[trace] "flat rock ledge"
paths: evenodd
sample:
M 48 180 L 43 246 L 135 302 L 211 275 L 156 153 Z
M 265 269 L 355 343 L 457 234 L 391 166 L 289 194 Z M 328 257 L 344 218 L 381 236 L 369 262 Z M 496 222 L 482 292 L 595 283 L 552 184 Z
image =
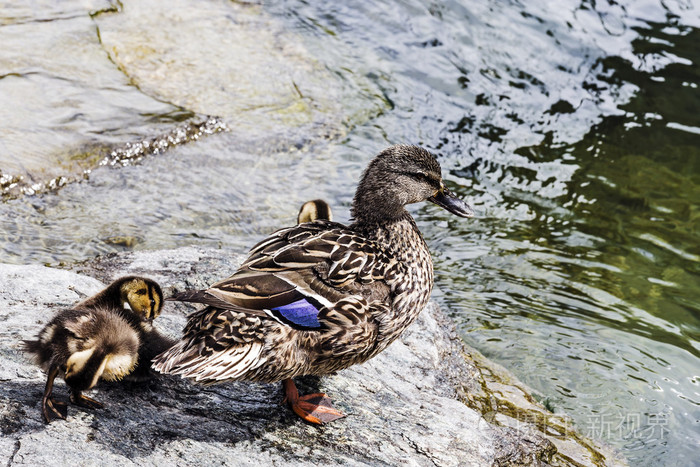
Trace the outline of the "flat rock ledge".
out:
M 201 465 L 406 465 L 415 466 L 548 465 L 619 465 L 625 462 L 609 448 L 579 435 L 567 419 L 549 412 L 532 398 L 531 391 L 507 372 L 461 342 L 450 319 L 432 302 L 404 335 L 375 359 L 324 378 L 301 378 L 300 392 L 325 391 L 348 416 L 321 428 L 306 424 L 281 405 L 281 385 L 236 382 L 201 388 L 177 377 L 157 376 L 146 382 L 99 383 L 92 396 L 107 406 L 94 412 L 69 405 L 67 420 L 44 425 L 40 416 L 40 401 L 46 377 L 21 351 L 21 339 L 33 338 L 56 311 L 100 290 L 110 281 L 124 275 L 143 274 L 160 282 L 167 296 L 171 291 L 205 286 L 232 273 L 243 258 L 229 251 L 187 247 L 174 250 L 124 253 L 106 256 L 65 270 L 35 265 L 0 265 L 0 457 L 8 465 Z M 193 306 L 168 301 L 156 326 L 169 335 L 178 336 Z M 68 400 L 65 385 L 59 380 L 53 390 L 58 399 Z

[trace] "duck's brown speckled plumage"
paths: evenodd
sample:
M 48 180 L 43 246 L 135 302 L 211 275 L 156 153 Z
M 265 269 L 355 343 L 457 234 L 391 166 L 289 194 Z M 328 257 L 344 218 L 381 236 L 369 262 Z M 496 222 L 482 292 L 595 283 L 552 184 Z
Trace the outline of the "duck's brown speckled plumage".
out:
M 411 324 L 428 302 L 433 283 L 433 265 L 427 246 L 404 205 L 430 199 L 464 217 L 472 215 L 466 205 L 454 199 L 441 182 L 439 165 L 433 155 L 416 146 L 394 146 L 384 151 L 370 163 L 358 187 L 353 206 L 354 223 L 349 226 L 321 220 L 279 230 L 255 246 L 237 272 L 206 290 L 176 294 L 175 299 L 206 304 L 206 308 L 191 315 L 180 342 L 154 360 L 154 369 L 165 373 L 178 374 L 204 384 L 226 380 L 277 381 L 303 375 L 323 375 L 366 361 L 381 352 Z M 300 325 L 273 310 L 302 299 L 318 308 L 317 326 Z

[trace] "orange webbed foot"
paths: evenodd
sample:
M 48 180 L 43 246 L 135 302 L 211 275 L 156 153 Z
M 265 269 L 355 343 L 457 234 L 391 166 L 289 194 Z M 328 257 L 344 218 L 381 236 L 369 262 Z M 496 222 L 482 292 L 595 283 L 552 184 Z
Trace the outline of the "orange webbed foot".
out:
M 296 404 L 290 404 L 293 411 L 303 419 L 311 423 L 322 425 L 328 423 L 345 416 L 346 415 L 334 408 L 331 399 L 322 393 L 316 393 L 303 396 L 300 396 Z
M 294 412 L 304 420 L 308 422 L 320 425 L 334 421 L 346 415 L 339 411 L 333 406 L 331 399 L 326 394 L 318 393 L 299 396 L 298 391 L 294 383 L 291 379 L 284 380 L 285 397 L 283 402 L 288 403 Z

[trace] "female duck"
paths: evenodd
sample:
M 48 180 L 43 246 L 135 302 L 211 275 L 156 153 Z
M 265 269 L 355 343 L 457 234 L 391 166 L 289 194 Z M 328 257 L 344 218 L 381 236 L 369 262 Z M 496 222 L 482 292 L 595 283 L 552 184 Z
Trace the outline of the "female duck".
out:
M 388 148 L 373 159 L 365 171 L 355 194 L 352 211 L 355 221 L 349 226 L 321 220 L 279 230 L 253 248 L 249 256 L 232 276 L 204 290 L 178 293 L 174 299 L 207 304 L 205 309 L 191 314 L 180 342 L 154 360 L 154 368 L 162 373 L 178 374 L 204 384 L 233 380 L 272 382 L 283 380 L 287 401 L 298 415 L 312 423 L 325 423 L 343 416 L 324 394 L 298 395 L 292 378 L 304 375 L 325 375 L 365 361 L 375 356 L 401 335 L 427 304 L 433 283 L 433 267 L 429 251 L 405 205 L 429 200 L 461 217 L 471 217 L 474 213 L 467 204 L 453 196 L 444 185 L 437 159 L 423 148 L 402 145 Z
M 140 277 L 127 277 L 118 280 L 99 293 L 56 315 L 39 333 L 37 340 L 24 342 L 26 351 L 33 354 L 36 361 L 48 374 L 42 401 L 42 417 L 47 423 L 57 418 L 65 419 L 65 404 L 54 401 L 52 397 L 53 383 L 57 375 L 62 374 L 71 392 L 71 403 L 88 408 L 99 408 L 103 405 L 81 393 L 95 386 L 100 379 L 111 381 L 119 380 L 132 373 L 141 361 L 149 362 L 154 355 L 168 348 L 172 342 L 154 330 L 149 322 L 159 314 L 162 301 L 162 293 L 157 283 Z M 145 372 L 149 370 L 149 363 L 142 365 Z

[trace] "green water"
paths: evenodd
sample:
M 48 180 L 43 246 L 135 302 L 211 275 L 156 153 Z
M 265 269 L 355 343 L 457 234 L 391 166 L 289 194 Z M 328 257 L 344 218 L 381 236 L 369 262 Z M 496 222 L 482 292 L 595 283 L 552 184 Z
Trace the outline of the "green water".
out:
M 123 5 L 123 12 L 97 13 L 111 8 L 108 2 L 49 4 L 30 11 L 0 0 L 0 114 L 6 123 L 0 125 L 0 171 L 41 180 L 63 175 L 81 179 L 84 168 L 94 169 L 85 180 L 43 194 L 6 199 L 0 206 L 0 262 L 67 264 L 127 247 L 113 239 L 128 236 L 136 249 L 157 249 L 193 244 L 231 247 L 243 252 L 271 230 L 293 222 L 301 202 L 320 196 L 331 202 L 339 221 L 346 221 L 355 183 L 368 160 L 388 144 L 419 143 L 438 153 L 448 185 L 476 206 L 475 220 L 454 219 L 432 205 L 411 209 L 434 254 L 437 280 L 434 296 L 456 320 L 466 341 L 525 380 L 552 411 L 570 414 L 580 431 L 618 447 L 633 465 L 696 465 L 700 446 L 700 112 L 700 6 L 692 2 L 645 1 L 611 2 L 482 2 L 366 1 L 304 3 L 297 0 L 254 5 L 212 0 L 200 2 L 196 16 L 186 2 L 151 2 Z M 199 121 L 216 114 L 230 131 L 199 137 L 118 168 L 93 166 L 114 148 L 174 131 L 182 120 Z M 77 55 L 52 53 L 51 43 L 71 51 Z

